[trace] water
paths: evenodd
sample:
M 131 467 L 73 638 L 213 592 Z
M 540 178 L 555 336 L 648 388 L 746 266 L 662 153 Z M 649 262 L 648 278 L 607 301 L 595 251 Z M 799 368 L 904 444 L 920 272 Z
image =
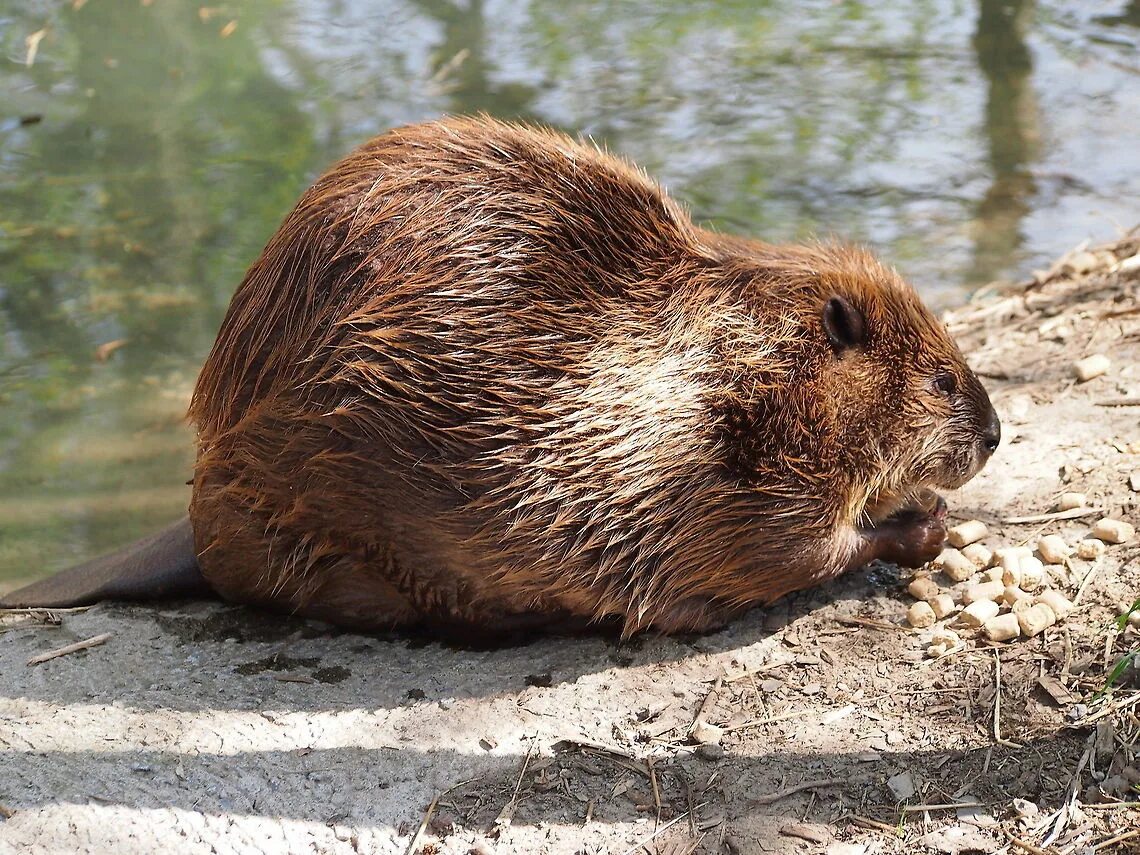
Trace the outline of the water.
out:
M 191 460 L 191 435 L 181 420 L 191 387 L 234 286 L 298 194 L 321 168 L 365 138 L 396 124 L 475 109 L 586 133 L 645 165 L 705 222 L 775 240 L 831 233 L 873 244 L 939 306 L 961 301 L 979 282 L 1022 276 L 1086 237 L 1105 239 L 1140 219 L 1140 2 L 1133 0 L 835 2 L 615 2 L 256 0 L 209 7 L 179 2 L 0 0 L 0 471 L 0 581 L 33 578 L 142 534 L 184 511 Z

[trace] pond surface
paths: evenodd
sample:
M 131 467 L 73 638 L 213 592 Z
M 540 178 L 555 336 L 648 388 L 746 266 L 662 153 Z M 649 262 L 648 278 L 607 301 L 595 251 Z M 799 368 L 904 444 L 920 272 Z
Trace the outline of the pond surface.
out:
M 1140 3 L 919 0 L 736 2 L 524 2 L 520 0 L 254 0 L 211 6 L 163 0 L 0 2 L 0 479 L 0 582 L 33 578 L 145 533 L 185 511 L 191 460 L 191 434 L 181 421 L 192 384 L 235 285 L 297 196 L 323 167 L 364 139 L 397 124 L 468 110 L 534 120 L 590 135 L 643 164 L 706 223 L 776 241 L 829 233 L 872 244 L 939 306 L 963 300 L 972 287 L 992 279 L 1021 277 L 1085 238 L 1107 239 L 1140 219 Z

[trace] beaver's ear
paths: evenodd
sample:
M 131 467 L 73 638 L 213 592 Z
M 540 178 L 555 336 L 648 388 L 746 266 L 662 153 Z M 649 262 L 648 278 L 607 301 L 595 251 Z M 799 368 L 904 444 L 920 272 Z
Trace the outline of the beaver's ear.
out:
M 860 345 L 865 341 L 866 334 L 865 319 L 861 312 L 844 297 L 836 295 L 828 299 L 824 306 L 822 316 L 824 330 L 834 349 L 838 352 Z

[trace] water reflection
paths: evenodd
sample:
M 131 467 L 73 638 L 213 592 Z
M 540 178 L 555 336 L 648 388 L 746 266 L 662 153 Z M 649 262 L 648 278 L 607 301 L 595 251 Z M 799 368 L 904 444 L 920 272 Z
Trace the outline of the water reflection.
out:
M 981 0 L 973 42 L 979 67 L 986 78 L 985 136 L 993 181 L 975 209 L 973 228 L 974 244 L 973 261 L 966 275 L 967 283 L 983 284 L 1014 255 L 1022 243 L 1021 223 L 1030 210 L 1036 188 L 1030 168 L 1039 144 L 1038 105 L 1031 82 L 1032 58 L 1025 41 L 1025 33 L 1033 14 L 1033 3 L 1026 0 Z
M 0 171 L 0 577 L 33 576 L 131 538 L 178 514 L 186 502 L 191 440 L 181 418 L 190 388 L 235 284 L 297 195 L 320 168 L 363 138 L 396 124 L 474 109 L 583 131 L 643 164 L 713 225 L 782 240 L 829 232 L 873 243 L 939 303 L 960 299 L 966 285 L 1024 272 L 1080 239 L 1138 219 L 1137 74 L 1132 67 L 1137 3 L 925 0 L 909 3 L 809 0 L 537 3 L 515 0 L 258 0 L 228 6 L 181 3 L 62 3 L 35 0 L 0 10 Z M 30 67 L 25 37 L 42 32 Z

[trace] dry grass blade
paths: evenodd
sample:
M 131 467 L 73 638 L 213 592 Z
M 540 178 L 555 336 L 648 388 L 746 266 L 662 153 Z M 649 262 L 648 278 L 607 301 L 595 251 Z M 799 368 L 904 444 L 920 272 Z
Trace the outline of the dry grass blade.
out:
M 1067 510 L 1035 515 L 1016 517 L 1009 517 L 1002 520 L 1006 524 L 1030 524 L 1060 520 L 1076 519 L 1103 513 L 1103 509 L 1097 508 L 1075 508 Z
M 671 827 L 679 822 L 689 816 L 689 812 L 686 811 L 663 825 L 654 831 L 651 835 L 624 851 L 621 855 L 634 855 L 638 850 L 646 847 Z M 698 808 L 704 806 L 703 802 Z
M 509 827 L 513 818 L 513 814 L 518 804 L 522 782 L 534 752 L 537 737 L 534 737 L 523 760 L 511 798 L 496 818 L 493 825 L 493 834 L 498 837 Z
M 1097 851 L 1135 837 L 1140 836 L 1140 829 L 1135 829 L 1117 835 L 1101 842 L 1092 847 L 1092 851 Z

